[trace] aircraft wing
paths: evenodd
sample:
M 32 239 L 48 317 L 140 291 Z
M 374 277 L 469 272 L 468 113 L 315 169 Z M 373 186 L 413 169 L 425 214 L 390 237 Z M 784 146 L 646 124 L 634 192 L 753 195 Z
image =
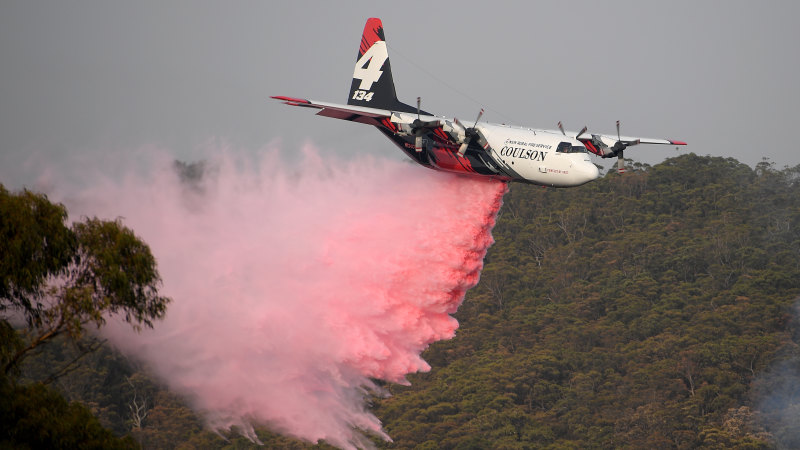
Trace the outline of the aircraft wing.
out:
M 615 135 L 606 135 L 592 134 L 591 137 L 597 136 L 604 142 L 610 143 L 612 145 L 618 141 L 629 143 L 653 144 L 676 145 L 687 145 L 686 142 L 675 140 L 651 138 L 636 137 L 622 136 L 618 137 Z M 584 139 L 582 137 L 578 139 Z
M 678 145 L 688 145 L 683 141 L 666 139 L 638 137 L 622 136 L 591 133 L 584 130 L 580 132 L 568 131 L 567 129 L 563 134 L 573 136 L 582 141 L 588 140 L 597 142 L 601 142 L 606 145 L 612 146 L 619 141 L 628 144 L 636 144 L 634 143 L 649 144 Z M 562 134 L 561 130 L 542 130 L 542 131 L 555 134 Z
M 382 119 L 392 117 L 392 111 L 381 109 L 349 105 L 337 104 L 283 96 L 272 96 L 271 98 L 279 100 L 288 105 L 319 109 L 318 115 L 368 124 L 375 124 Z
M 682 145 L 688 145 L 684 141 L 656 138 L 649 138 L 587 133 L 586 127 L 583 130 L 577 133 L 560 131 L 566 135 L 574 135 L 579 141 L 583 143 L 587 150 L 604 158 L 617 156 L 621 157 L 623 149 L 640 144 Z M 556 131 L 548 130 L 548 132 L 557 133 Z

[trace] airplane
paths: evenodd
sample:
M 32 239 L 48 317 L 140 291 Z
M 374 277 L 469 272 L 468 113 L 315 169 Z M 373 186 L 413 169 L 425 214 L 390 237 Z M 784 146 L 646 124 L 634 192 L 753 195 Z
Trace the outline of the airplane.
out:
M 682 141 L 619 136 L 620 121 L 616 121 L 617 136 L 587 133 L 587 126 L 577 133 L 566 133 L 560 121 L 557 130 L 545 130 L 479 122 L 483 114 L 483 108 L 472 126 L 465 126 L 456 118 L 450 119 L 433 115 L 420 109 L 421 101 L 418 96 L 416 107 L 401 102 L 397 99 L 382 22 L 379 18 L 368 18 L 363 32 L 346 105 L 284 96 L 271 97 L 288 105 L 321 110 L 316 115 L 372 125 L 391 140 L 412 159 L 423 166 L 437 170 L 554 187 L 572 187 L 582 185 L 599 178 L 599 170 L 589 157 L 589 153 L 605 158 L 618 157 L 618 172 L 624 173 L 624 149 L 641 144 L 687 145 Z

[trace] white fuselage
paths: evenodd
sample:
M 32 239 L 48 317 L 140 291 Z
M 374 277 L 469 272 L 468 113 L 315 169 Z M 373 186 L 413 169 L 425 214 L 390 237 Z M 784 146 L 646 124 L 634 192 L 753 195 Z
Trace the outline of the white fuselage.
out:
M 516 175 L 526 181 L 542 185 L 560 187 L 578 186 L 594 180 L 599 177 L 599 171 L 592 162 L 582 143 L 571 137 L 542 130 L 537 130 L 494 124 L 479 124 L 479 128 L 489 143 L 489 150 L 493 160 L 507 171 Z
M 457 155 L 458 143 L 465 140 L 465 129 L 457 120 L 438 116 L 403 113 L 392 113 L 391 121 L 399 127 L 396 133 L 409 138 L 405 143 L 406 148 L 415 148 L 409 139 L 414 135 L 411 127 L 415 120 L 430 123 L 438 123 L 449 137 L 449 141 L 434 143 L 434 139 L 426 139 L 434 145 L 425 147 L 426 151 L 431 151 L 430 166 L 440 170 L 463 173 L 473 173 L 480 170 L 479 174 L 494 176 L 511 180 L 556 187 L 569 187 L 581 185 L 599 178 L 599 171 L 591 161 L 584 144 L 572 137 L 559 132 L 488 123 L 478 123 L 474 127 L 485 141 L 474 142 L 463 155 Z

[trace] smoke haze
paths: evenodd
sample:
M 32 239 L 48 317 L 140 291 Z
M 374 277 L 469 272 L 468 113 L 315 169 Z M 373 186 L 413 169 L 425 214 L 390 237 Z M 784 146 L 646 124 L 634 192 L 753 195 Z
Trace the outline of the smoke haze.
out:
M 274 430 L 314 442 L 321 439 L 343 448 L 371 446 L 361 430 L 389 439 L 364 402 L 369 391 L 377 389 L 370 377 L 403 384 L 407 373 L 431 370 L 419 354 L 432 342 L 453 337 L 458 324 L 450 315 L 458 309 L 466 290 L 477 283 L 484 255 L 492 242 L 490 232 L 507 186 L 501 182 L 437 173 L 409 163 L 364 158 L 344 163 L 326 159 L 310 145 L 303 149 L 302 163 L 291 167 L 281 161 L 277 151 L 268 151 L 258 162 L 246 161 L 227 151 L 206 164 L 181 165 L 183 177 L 177 176 L 170 160 L 150 151 L 145 167 L 112 177 L 95 175 L 83 180 L 84 187 L 74 192 L 49 195 L 67 205 L 73 221 L 83 215 L 110 219 L 119 217 L 152 247 L 164 282 L 162 293 L 173 298 L 164 321 L 138 335 L 122 322 L 110 320 L 102 332 L 119 349 L 143 361 L 173 389 L 187 397 L 213 428 L 237 426 L 255 440 L 252 424 L 265 424 Z M 58 185 L 51 175 L 40 180 L 47 185 Z
M 800 298 L 793 304 L 792 313 L 792 318 L 787 327 L 788 336 L 792 338 L 786 342 L 779 351 L 777 356 L 767 369 L 758 374 L 754 381 L 752 394 L 754 402 L 754 408 L 757 415 L 757 425 L 761 426 L 768 434 L 773 444 L 779 449 L 793 449 L 800 448 L 800 428 L 797 423 L 800 416 Z

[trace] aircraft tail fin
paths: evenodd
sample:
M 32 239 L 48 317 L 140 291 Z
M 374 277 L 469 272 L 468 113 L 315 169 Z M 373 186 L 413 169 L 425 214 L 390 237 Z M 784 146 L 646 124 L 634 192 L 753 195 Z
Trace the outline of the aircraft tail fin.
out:
M 415 108 L 400 102 L 397 98 L 391 70 L 382 22 L 379 18 L 368 18 L 362 35 L 347 104 L 351 105 L 406 112 L 416 112 Z

